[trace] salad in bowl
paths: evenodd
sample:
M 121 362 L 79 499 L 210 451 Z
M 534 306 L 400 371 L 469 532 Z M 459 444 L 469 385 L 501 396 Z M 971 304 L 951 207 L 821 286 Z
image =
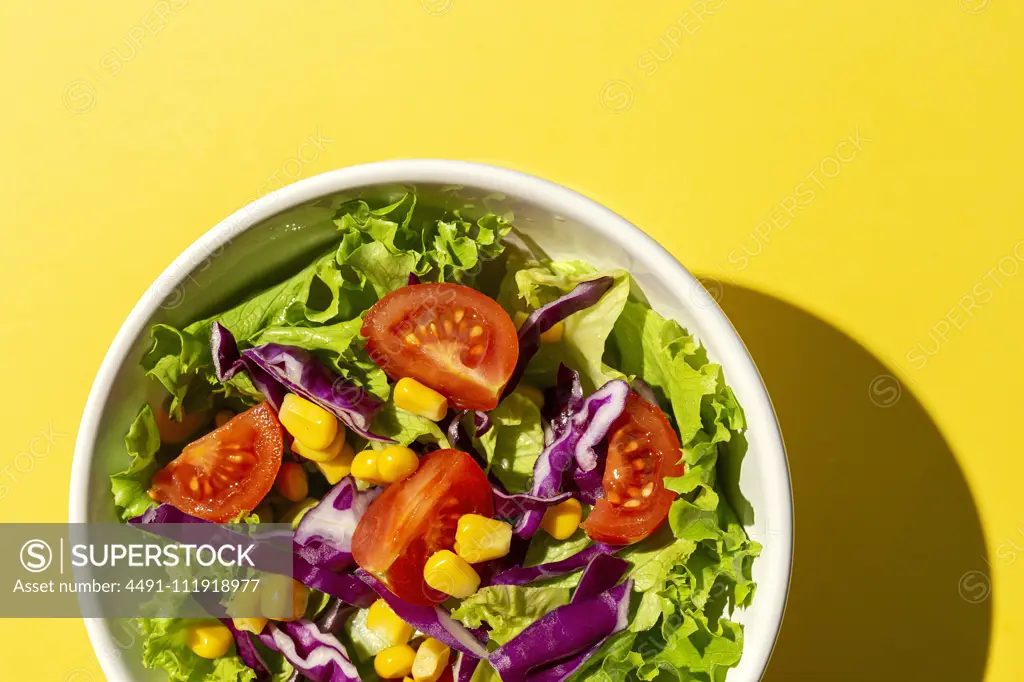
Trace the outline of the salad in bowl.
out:
M 684 327 L 653 310 L 632 273 L 549 256 L 516 227 L 517 216 L 478 204 L 441 208 L 410 191 L 328 201 L 320 206 L 322 243 L 317 253 L 187 324 L 152 324 L 142 368 L 158 390 L 137 406 L 106 498 L 123 521 L 134 523 L 289 523 L 294 529 L 294 578 L 287 618 L 139 619 L 141 663 L 175 681 L 286 680 L 321 682 L 390 679 L 419 682 L 644 680 L 721 681 L 742 658 L 745 630 L 735 616 L 754 600 L 753 566 L 762 546 L 749 538 L 718 472 L 736 469 L 734 445 L 744 445 L 745 415 L 723 371 Z

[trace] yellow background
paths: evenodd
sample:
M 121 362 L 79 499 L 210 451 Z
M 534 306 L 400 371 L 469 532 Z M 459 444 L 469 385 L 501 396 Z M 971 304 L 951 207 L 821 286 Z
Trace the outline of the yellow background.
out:
M 222 2 L 129 0 L 0 2 L 0 221 L 1 297 L 0 521 L 65 521 L 73 441 L 89 387 L 108 344 L 142 292 L 177 254 L 218 220 L 281 182 L 352 164 L 399 157 L 449 157 L 495 163 L 549 178 L 592 196 L 651 233 L 709 284 L 750 345 L 779 408 L 794 463 L 798 551 L 791 608 L 769 680 L 1024 680 L 1016 651 L 1024 635 L 1024 568 L 1013 547 L 1022 547 L 1021 340 L 1024 330 L 1024 223 L 1019 212 L 1024 4 L 1010 0 L 882 1 L 618 0 L 330 0 Z M 0 621 L 3 679 L 80 682 L 103 679 L 80 621 Z M 292 162 L 304 141 L 320 136 L 321 149 Z M 859 150 L 841 141 L 860 135 Z

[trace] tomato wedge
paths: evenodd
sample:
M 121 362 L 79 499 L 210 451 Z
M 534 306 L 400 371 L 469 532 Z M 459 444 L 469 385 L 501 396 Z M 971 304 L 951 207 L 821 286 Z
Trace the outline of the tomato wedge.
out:
M 436 605 L 449 597 L 429 587 L 424 580 L 423 571 L 428 558 L 436 551 L 453 548 L 458 519 L 464 514 L 474 513 L 486 516 L 494 516 L 493 495 L 485 473 L 471 456 L 458 450 L 447 449 L 433 452 L 423 457 L 417 471 L 407 479 L 391 485 L 371 504 L 358 524 L 353 537 L 352 554 L 357 564 L 383 581 L 395 595 L 411 603 L 422 605 Z
M 516 365 L 519 350 L 516 328 L 504 309 L 489 297 L 467 286 L 449 283 L 407 285 L 384 296 L 366 314 L 360 334 L 367 338 L 367 350 L 371 358 L 394 380 L 410 377 L 444 395 L 457 410 L 489 410 L 494 408 Z
M 170 504 L 184 512 L 213 522 L 224 523 L 253 510 L 270 490 L 281 465 L 283 449 L 283 429 L 274 410 L 266 403 L 262 403 L 236 416 L 222 426 L 186 446 L 178 457 L 154 475 L 149 495 L 155 501 Z
M 627 398 L 625 410 L 611 428 L 606 468 L 602 480 L 604 494 L 582 526 L 588 536 L 596 541 L 616 545 L 633 544 L 651 535 L 666 519 L 670 507 L 677 495 L 663 486 L 664 476 L 681 476 L 685 471 L 678 437 L 663 412 L 632 391 Z

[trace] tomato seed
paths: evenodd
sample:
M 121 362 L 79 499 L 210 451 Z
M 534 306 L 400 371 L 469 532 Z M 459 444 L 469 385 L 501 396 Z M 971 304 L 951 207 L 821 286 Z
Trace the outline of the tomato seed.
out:
M 654 482 L 649 482 L 643 487 L 642 492 L 642 496 L 646 498 L 651 496 L 653 492 L 654 488 Z
M 642 504 L 640 500 L 635 499 L 631 499 L 626 501 L 623 506 L 627 508 L 638 508 Z

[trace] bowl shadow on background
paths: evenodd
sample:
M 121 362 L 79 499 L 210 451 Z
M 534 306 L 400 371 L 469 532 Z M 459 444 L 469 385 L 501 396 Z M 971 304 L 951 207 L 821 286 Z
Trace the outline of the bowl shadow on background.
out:
M 780 636 L 763 680 L 767 682 L 798 680 L 976 682 L 984 678 L 991 626 L 991 586 L 987 574 L 988 559 L 977 508 L 953 454 L 929 415 L 906 387 L 899 384 L 882 363 L 851 338 L 821 320 L 778 299 L 734 285 L 723 285 L 719 302 L 745 342 L 762 375 L 781 424 L 791 470 L 795 511 L 795 557 L 791 588 Z

